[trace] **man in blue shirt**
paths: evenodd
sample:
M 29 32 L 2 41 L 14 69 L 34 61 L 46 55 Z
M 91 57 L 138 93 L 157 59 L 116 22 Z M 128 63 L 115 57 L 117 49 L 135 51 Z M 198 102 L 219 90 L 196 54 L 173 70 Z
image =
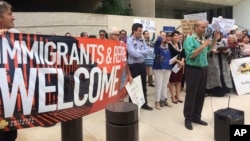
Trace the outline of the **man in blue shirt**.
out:
M 148 107 L 147 97 L 146 78 L 146 66 L 144 62 L 145 57 L 148 55 L 149 55 L 150 51 L 145 42 L 142 38 L 142 31 L 143 25 L 139 23 L 134 23 L 132 26 L 132 35 L 127 40 L 128 61 L 130 71 L 133 78 L 138 77 L 136 76 L 141 75 L 141 79 L 144 97 L 145 98 L 145 102 L 142 108 L 148 110 L 153 110 L 153 108 L 149 106 Z M 130 100 L 131 102 L 131 99 Z

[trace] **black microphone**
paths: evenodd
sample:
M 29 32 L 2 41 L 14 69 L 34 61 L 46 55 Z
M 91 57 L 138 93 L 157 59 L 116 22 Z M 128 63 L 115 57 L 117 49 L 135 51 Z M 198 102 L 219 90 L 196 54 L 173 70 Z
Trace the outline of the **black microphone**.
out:
M 209 39 L 210 35 L 209 34 L 205 34 L 204 37 L 206 40 Z

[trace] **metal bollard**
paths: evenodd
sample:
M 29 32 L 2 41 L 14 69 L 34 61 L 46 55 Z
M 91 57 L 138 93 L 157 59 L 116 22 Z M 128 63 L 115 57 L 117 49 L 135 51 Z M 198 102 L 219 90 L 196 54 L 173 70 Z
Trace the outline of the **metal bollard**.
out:
M 138 130 L 138 106 L 135 104 L 127 102 L 115 102 L 117 103 L 112 103 L 106 106 L 106 141 L 139 141 Z
M 61 123 L 61 135 L 62 141 L 83 141 L 82 124 L 82 117 L 80 118 L 64 122 Z

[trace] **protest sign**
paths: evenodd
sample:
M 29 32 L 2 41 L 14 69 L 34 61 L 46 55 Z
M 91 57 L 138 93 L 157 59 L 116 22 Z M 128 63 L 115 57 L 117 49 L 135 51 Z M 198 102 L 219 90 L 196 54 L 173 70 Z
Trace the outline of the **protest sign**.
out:
M 249 94 L 250 92 L 250 57 L 246 57 L 244 58 L 234 59 L 232 60 L 230 65 L 231 71 L 233 78 L 236 89 L 238 95 Z
M 155 22 L 153 21 L 143 19 L 139 19 L 135 18 L 134 21 L 134 23 L 139 23 L 143 25 L 143 31 L 148 30 L 150 32 L 155 33 L 156 31 Z
M 188 14 L 184 15 L 184 19 L 188 19 L 197 20 L 205 20 L 203 21 L 207 20 L 207 13 L 205 12 L 201 13 Z
M 141 77 L 140 75 L 134 78 L 132 83 L 127 83 L 126 88 L 129 95 L 133 103 L 138 105 L 138 109 L 140 109 L 143 104 L 145 103 L 145 99 L 143 93 L 142 85 L 141 81 Z
M 194 30 L 194 25 L 197 20 L 190 20 L 186 19 L 188 20 L 184 19 L 182 21 L 181 19 L 182 33 L 186 35 L 191 34 Z
M 100 110 L 106 107 L 107 104 L 118 101 L 126 96 L 126 90 L 124 86 L 126 82 L 122 80 L 122 75 L 125 70 L 126 54 L 126 47 L 118 41 L 102 40 L 97 39 L 79 38 L 59 36 L 8 33 L 0 38 L 0 76 L 1 80 L 0 87 L 0 130 L 5 130 L 27 128 L 31 127 L 52 125 L 58 122 L 76 119 L 83 116 Z

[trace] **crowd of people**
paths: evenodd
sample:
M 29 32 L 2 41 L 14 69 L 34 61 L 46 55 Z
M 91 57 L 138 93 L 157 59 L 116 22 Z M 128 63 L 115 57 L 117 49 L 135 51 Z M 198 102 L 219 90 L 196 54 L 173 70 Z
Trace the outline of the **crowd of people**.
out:
M 139 23 L 134 23 L 131 28 L 132 33 L 129 37 L 126 30 L 119 30 L 115 27 L 111 28 L 108 32 L 102 29 L 99 32 L 99 36 L 94 35 L 90 35 L 86 32 L 82 32 L 79 36 L 83 38 L 96 38 L 103 39 L 118 40 L 122 43 L 126 44 L 127 52 L 126 74 L 128 75 L 128 82 L 132 82 L 132 79 L 140 74 L 145 102 L 141 109 L 152 111 L 154 109 L 148 104 L 147 93 L 147 85 L 155 88 L 155 103 L 154 108 L 160 111 L 163 106 L 173 107 L 168 98 L 168 88 L 170 93 L 172 103 L 176 104 L 184 102 L 184 111 L 183 109 L 185 127 L 190 130 L 194 129 L 191 122 L 203 125 L 207 125 L 207 123 L 201 119 L 201 116 L 204 100 L 207 93 L 213 96 L 223 96 L 231 91 L 235 89 L 229 67 L 230 62 L 234 59 L 250 56 L 250 37 L 247 30 L 240 31 L 237 29 L 232 30 L 226 35 L 218 31 L 214 31 L 211 36 L 205 38 L 206 30 L 208 26 L 208 21 L 197 21 L 194 26 L 194 30 L 192 34 L 188 35 L 184 35 L 178 31 L 168 32 L 161 31 L 155 42 L 150 39 L 150 34 L 147 30 L 143 31 L 143 25 Z M 11 5 L 4 1 L 0 1 L 0 22 L 1 34 L 7 30 L 14 27 L 13 21 L 16 19 L 12 16 Z M 0 140 L 9 141 L 14 141 L 17 136 L 17 130 L 11 131 L 0 131 Z M 150 54 L 152 49 L 154 54 L 152 60 L 152 64 L 145 64 L 145 58 Z M 184 79 L 186 83 L 186 93 L 185 100 L 182 100 L 180 94 L 183 87 Z M 65 36 L 72 36 L 70 32 L 66 32 Z
M 216 96 L 223 96 L 228 93 L 232 92 L 236 92 L 229 66 L 232 60 L 235 59 L 245 57 L 250 57 L 250 37 L 247 30 L 240 31 L 237 29 L 230 30 L 227 35 L 219 31 L 213 31 L 211 35 L 206 37 L 206 32 L 208 25 L 208 21 L 198 21 L 195 23 L 193 33 L 185 36 L 177 30 L 170 33 L 163 32 L 161 31 L 155 42 L 149 40 L 148 30 L 142 31 L 142 25 L 138 23 L 132 24 L 132 34 L 126 39 L 128 55 L 128 63 L 132 77 L 136 77 L 137 75 L 141 75 L 144 95 L 146 102 L 141 108 L 148 110 L 153 110 L 153 108 L 148 105 L 147 96 L 147 91 L 146 82 L 150 86 L 155 87 L 155 109 L 159 110 L 164 106 L 172 107 L 168 99 L 168 87 L 170 94 L 172 103 L 176 104 L 184 102 L 184 108 L 183 112 L 185 120 L 185 127 L 190 130 L 194 129 L 191 122 L 206 126 L 208 122 L 202 121 L 201 116 L 204 100 L 207 95 Z M 154 56 L 152 65 L 145 64 L 145 59 L 150 53 L 150 48 L 154 48 Z M 180 96 L 180 92 L 183 87 L 183 79 L 186 83 L 186 93 L 185 100 L 182 100 Z M 154 73 L 149 73 L 151 68 Z M 152 83 L 153 77 L 155 84 Z

